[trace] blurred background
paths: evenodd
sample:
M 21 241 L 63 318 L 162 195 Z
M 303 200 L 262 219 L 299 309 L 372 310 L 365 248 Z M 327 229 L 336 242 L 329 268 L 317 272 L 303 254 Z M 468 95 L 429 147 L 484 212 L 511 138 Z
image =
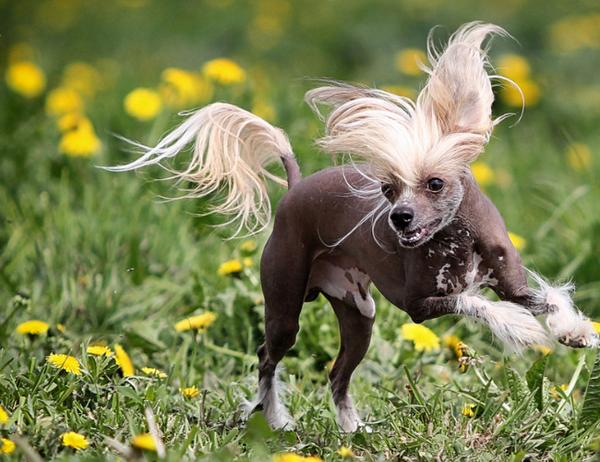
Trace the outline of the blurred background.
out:
M 426 36 L 435 25 L 434 42 L 442 45 L 459 25 L 475 19 L 505 27 L 515 38 L 495 37 L 489 57 L 496 73 L 517 83 L 521 91 L 499 79 L 493 114 L 515 113 L 496 129 L 485 153 L 472 167 L 477 181 L 498 207 L 526 264 L 552 279 L 573 280 L 578 286 L 576 301 L 590 316 L 600 319 L 600 6 L 598 0 L 504 0 L 500 1 L 384 0 L 217 0 L 195 1 L 125 0 L 0 0 L 0 300 L 10 307 L 0 319 L 0 363 L 7 374 L 0 374 L 0 399 L 19 416 L 26 416 L 22 390 L 41 383 L 25 426 L 35 445 L 49 455 L 59 451 L 56 437 L 34 416 L 47 414 L 61 431 L 85 421 L 87 408 L 71 408 L 53 398 L 54 375 L 36 376 L 49 353 L 60 351 L 80 355 L 88 344 L 120 342 L 131 354 L 134 364 L 163 368 L 169 375 L 168 383 L 135 382 L 184 428 L 196 419 L 197 406 L 178 398 L 177 387 L 195 384 L 208 391 L 213 421 L 224 422 L 235 409 L 240 379 L 244 396 L 252 394 L 253 365 L 255 348 L 262 340 L 262 303 L 257 267 L 264 234 L 249 242 L 223 241 L 228 231 L 212 227 L 220 218 L 198 215 L 208 207 L 204 201 L 159 202 L 156 196 L 177 194 L 167 182 L 150 181 L 165 175 L 158 168 L 135 174 L 110 174 L 95 167 L 129 162 L 135 154 L 115 134 L 150 144 L 181 120 L 177 112 L 224 100 L 250 110 L 288 132 L 305 176 L 332 163 L 313 144 L 324 128 L 303 102 L 304 91 L 318 84 L 310 79 L 329 78 L 361 83 L 414 98 L 425 81 L 418 64 L 425 61 Z M 440 346 L 417 352 L 399 330 L 409 319 L 377 295 L 378 317 L 373 344 L 359 381 L 362 398 L 379 417 L 385 416 L 377 406 L 396 406 L 380 388 L 383 398 L 370 400 L 372 384 L 391 389 L 408 387 L 402 366 L 418 375 L 431 393 L 440 382 L 476 388 L 480 383 L 471 375 L 457 376 L 448 352 Z M 302 333 L 286 364 L 290 375 L 302 377 L 295 387 L 326 382 L 324 370 L 337 354 L 337 328 L 330 309 L 321 298 L 303 312 Z M 122 438 L 127 428 L 144 430 L 143 405 L 131 392 L 114 391 L 115 369 L 106 366 L 97 382 L 105 395 L 120 394 L 138 412 L 127 424 L 115 405 L 93 431 Z M 442 338 L 458 336 L 482 354 L 500 360 L 501 354 L 483 329 L 445 318 L 427 323 Z M 549 360 L 549 377 L 557 386 L 569 381 L 580 355 L 560 346 Z M 32 343 L 14 333 L 18 322 L 39 318 L 52 335 Z M 176 321 L 207 311 L 218 314 L 192 338 L 174 328 Z M 326 403 L 308 410 L 318 423 Z M 530 365 L 530 358 L 511 364 L 521 372 Z M 85 394 L 99 393 L 83 379 Z M 181 436 L 175 429 L 168 436 L 176 445 Z M 193 441 L 210 453 L 213 443 Z M 584 382 L 573 379 L 580 397 Z M 275 203 L 284 192 L 273 186 Z M 501 375 L 500 369 L 490 366 L 490 375 Z M 72 391 L 66 378 L 60 386 Z M 507 394 L 493 397 L 502 404 Z M 484 432 L 490 421 L 480 422 Z

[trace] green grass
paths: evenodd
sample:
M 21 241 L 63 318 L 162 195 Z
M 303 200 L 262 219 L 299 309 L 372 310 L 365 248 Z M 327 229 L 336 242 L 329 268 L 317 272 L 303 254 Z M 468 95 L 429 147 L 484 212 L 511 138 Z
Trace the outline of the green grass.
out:
M 498 41 L 499 49 L 529 55 L 535 77 L 542 86 L 543 98 L 516 127 L 499 126 L 483 158 L 503 180 L 486 188 L 512 230 L 527 239 L 523 261 L 548 277 L 577 282 L 576 302 L 590 317 L 600 318 L 600 158 L 599 111 L 594 99 L 599 56 L 588 48 L 565 54 L 554 52 L 547 40 L 548 28 L 565 13 L 561 2 L 515 6 L 462 2 L 457 6 L 379 1 L 373 9 L 358 1 L 326 4 L 310 1 L 304 9 L 294 4 L 283 35 L 272 49 L 262 50 L 247 43 L 246 33 L 254 10 L 249 4 L 219 8 L 211 1 L 194 10 L 175 2 L 171 13 L 162 3 L 117 13 L 107 6 L 82 7 L 76 22 L 63 31 L 50 28 L 35 12 L 36 29 L 28 29 L 29 10 L 0 1 L 0 12 L 12 43 L 25 39 L 42 50 L 39 60 L 48 75 L 50 89 L 58 83 L 64 64 L 76 59 L 115 58 L 121 66 L 117 79 L 87 107 L 104 147 L 100 155 L 90 159 L 68 158 L 57 151 L 59 136 L 53 120 L 45 115 L 43 97 L 28 102 L 0 84 L 0 402 L 11 415 L 9 425 L 0 426 L 0 437 L 21 436 L 14 458 L 23 460 L 26 446 L 48 460 L 122 460 L 107 438 L 128 444 L 133 435 L 148 431 L 146 408 L 152 411 L 166 447 L 168 460 L 270 460 L 271 454 L 288 451 L 339 461 L 338 448 L 351 446 L 357 460 L 534 460 L 571 461 L 598 458 L 598 375 L 590 382 L 595 351 L 574 351 L 558 345 L 547 358 L 537 351 L 505 358 L 486 330 L 453 317 L 426 322 L 439 337 L 458 335 L 474 351 L 469 369 L 462 374 L 450 348 L 420 354 L 399 333 L 408 317 L 376 293 L 377 319 L 369 353 L 355 374 L 351 390 L 358 409 L 373 431 L 347 435 L 339 433 L 327 383 L 327 368 L 339 348 L 334 312 L 322 298 L 305 306 L 296 345 L 284 361 L 285 400 L 298 424 L 293 432 L 270 432 L 258 413 L 246 427 L 240 421 L 240 402 L 253 396 L 256 386 L 255 350 L 262 340 L 263 316 L 257 266 L 265 233 L 257 237 L 258 251 L 244 255 L 238 241 L 225 241 L 227 233 L 210 226 L 216 218 L 197 216 L 207 204 L 188 201 L 161 203 L 156 196 L 174 193 L 167 183 L 148 181 L 161 175 L 158 169 L 136 174 L 110 174 L 94 167 L 131 159 L 111 132 L 151 142 L 178 119 L 167 110 L 154 122 L 138 123 L 122 112 L 122 97 L 135 86 L 157 84 L 162 68 L 176 64 L 190 69 L 217 55 L 234 56 L 248 68 L 260 64 L 271 76 L 267 93 L 277 112 L 276 123 L 288 131 L 305 176 L 331 163 L 311 145 L 321 128 L 300 102 L 308 85 L 297 78 L 324 75 L 380 85 L 394 83 L 417 87 L 417 81 L 393 72 L 393 53 L 404 46 L 423 46 L 426 30 L 437 22 L 453 27 L 475 16 L 505 24 L 523 45 Z M 124 378 L 113 360 L 86 355 L 87 345 L 96 342 L 124 345 L 139 375 Z M 206 309 L 219 314 L 216 321 L 205 333 L 175 332 L 175 322 Z M 573 141 L 587 143 L 593 155 L 589 168 L 579 171 L 570 168 L 563 151 Z M 78 377 L 50 367 L 44 360 L 49 353 L 71 353 L 83 364 Z M 218 277 L 217 268 L 224 260 L 249 256 L 255 264 L 237 277 Z M 250 83 L 241 89 L 220 89 L 216 98 L 249 107 L 256 89 Z M 16 325 L 30 318 L 50 323 L 49 334 L 30 338 L 16 333 Z M 78 452 L 60 445 L 60 434 L 73 430 L 88 436 L 90 448 Z M 156 367 L 168 373 L 166 380 L 144 376 L 141 367 Z M 178 388 L 195 385 L 201 390 L 199 397 L 184 399 Z M 572 14 L 587 14 L 595 7 L 583 1 Z M 473 417 L 461 415 L 466 404 L 475 404 Z M 540 8 L 554 11 L 550 17 L 539 17 Z M 570 383 L 570 394 L 553 388 Z M 274 204 L 284 191 L 272 188 Z M 4 74 L 6 58 L 3 46 L 0 68 Z M 587 402 L 583 397 L 589 381 L 592 385 Z

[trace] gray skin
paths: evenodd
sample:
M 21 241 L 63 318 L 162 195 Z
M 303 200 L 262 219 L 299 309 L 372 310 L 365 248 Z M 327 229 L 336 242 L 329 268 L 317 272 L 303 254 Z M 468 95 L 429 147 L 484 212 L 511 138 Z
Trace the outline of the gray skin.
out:
M 357 185 L 365 179 L 352 167 L 337 167 L 324 170 L 301 180 L 295 160 L 283 157 L 291 187 L 280 203 L 275 218 L 274 228 L 264 250 L 261 263 L 261 279 L 265 300 L 265 343 L 259 347 L 259 378 L 270 387 L 278 363 L 293 345 L 299 328 L 299 316 L 304 302 L 312 300 L 321 292 L 331 302 L 339 322 L 341 342 L 339 355 L 330 374 L 333 397 L 336 404 L 344 402 L 352 373 L 365 356 L 370 341 L 374 315 L 366 316 L 359 309 L 369 298 L 369 286 L 372 282 L 384 297 L 418 323 L 444 315 L 456 313 L 456 295 L 469 285 L 478 284 L 492 288 L 501 299 L 521 304 L 536 314 L 547 312 L 548 306 L 537 306 L 528 290 L 526 276 L 518 253 L 510 241 L 502 218 L 493 204 L 479 189 L 468 169 L 459 178 L 447 179 L 442 191 L 435 193 L 427 189 L 427 180 L 407 196 L 399 182 L 383 189 L 391 207 L 373 226 L 369 219 L 338 245 L 330 246 L 351 230 L 384 196 L 383 192 L 375 199 L 361 198 L 351 194 L 348 184 Z M 409 224 L 389 217 L 410 207 L 413 216 Z M 474 258 L 482 258 L 475 275 L 472 271 Z M 412 242 L 419 229 L 423 236 Z

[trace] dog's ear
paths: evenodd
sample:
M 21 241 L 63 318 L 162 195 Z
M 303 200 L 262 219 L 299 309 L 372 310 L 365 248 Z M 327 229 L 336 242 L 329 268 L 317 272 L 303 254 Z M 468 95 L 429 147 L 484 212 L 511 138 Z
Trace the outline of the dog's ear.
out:
M 472 149 L 465 151 L 466 162 L 471 161 L 479 154 L 488 140 L 494 126 L 499 120 L 494 121 L 490 112 L 494 97 L 488 72 L 487 49 L 482 47 L 484 41 L 489 34 L 508 35 L 500 26 L 473 22 L 464 25 L 453 34 L 443 52 L 437 52 L 431 32 L 428 41 L 428 56 L 432 68 L 424 68 L 429 75 L 429 79 L 417 98 L 417 110 L 425 119 L 430 119 L 430 123 L 440 135 L 468 134 Z M 474 149 L 479 145 L 479 149 Z

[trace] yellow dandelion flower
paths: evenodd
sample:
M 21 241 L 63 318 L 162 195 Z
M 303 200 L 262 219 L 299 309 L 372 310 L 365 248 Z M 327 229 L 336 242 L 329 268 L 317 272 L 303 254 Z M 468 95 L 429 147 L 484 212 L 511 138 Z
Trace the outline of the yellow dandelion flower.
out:
M 272 459 L 272 462 L 304 462 L 305 458 L 303 456 L 293 453 L 288 453 L 279 453 L 274 455 Z
M 120 344 L 115 344 L 114 347 L 115 357 L 115 361 L 120 368 L 124 377 L 129 377 L 135 375 L 135 370 L 133 364 L 130 357 Z
M 153 437 L 148 433 L 143 433 L 137 435 L 133 437 L 131 442 L 133 446 L 139 449 L 145 450 L 152 451 L 156 452 L 157 448 L 156 447 L 156 443 Z
M 53 353 L 47 356 L 47 362 L 55 368 L 64 370 L 75 375 L 81 375 L 80 364 L 78 360 L 74 357 L 69 355 L 63 354 L 55 354 Z
M 304 456 L 303 462 L 323 462 L 323 461 L 320 457 L 316 456 L 306 456 L 305 458 Z
M 590 149 L 586 144 L 582 143 L 573 143 L 568 146 L 566 153 L 566 157 L 567 161 L 571 168 L 577 171 L 582 171 L 587 169 L 591 166 L 592 162 L 592 153 Z
M 163 71 L 161 76 L 162 82 L 159 91 L 164 102 L 169 106 L 178 109 L 185 108 L 209 101 L 212 97 L 214 90 L 212 85 L 209 81 L 197 74 L 178 68 L 168 68 Z
M 592 321 L 593 328 L 594 328 L 597 333 L 600 333 L 600 322 L 594 321 Z
M 481 185 L 483 187 L 491 185 L 495 180 L 495 176 L 494 172 L 490 166 L 486 163 L 482 161 L 477 161 L 471 164 L 471 170 L 474 177 L 480 186 Z
M 217 271 L 218 275 L 223 276 L 240 273 L 243 268 L 241 261 L 236 259 L 232 259 L 224 262 L 220 265 Z
M 14 92 L 26 98 L 33 98 L 38 96 L 44 91 L 46 84 L 46 78 L 44 72 L 37 65 L 30 61 L 20 61 L 9 64 L 5 77 L 8 87 Z
M 414 89 L 406 86 L 396 85 L 386 85 L 381 87 L 381 89 L 389 93 L 399 96 L 406 97 L 411 99 L 415 99 L 417 95 Z
M 124 107 L 127 114 L 141 121 L 146 121 L 155 118 L 163 107 L 159 93 L 154 90 L 147 88 L 137 88 L 127 94 L 124 100 Z
M 530 65 L 526 58 L 520 55 L 514 54 L 503 54 L 499 59 L 496 68 L 501 75 L 515 81 L 520 81 L 528 79 L 530 72 Z
M 96 135 L 93 129 L 85 124 L 82 124 L 75 129 L 64 133 L 59 143 L 58 147 L 59 151 L 70 157 L 89 157 L 95 154 L 101 149 L 102 145 L 101 141 Z
M 461 412 L 463 416 L 470 418 L 475 416 L 475 411 L 476 405 L 472 403 L 468 403 L 463 407 L 462 412 Z
M 111 357 L 113 356 L 113 352 L 109 347 L 102 345 L 91 345 L 87 347 L 87 353 L 96 356 L 102 356 Z
M 243 265 L 245 268 L 249 268 L 253 266 L 254 264 L 253 259 L 249 257 L 245 257 L 242 261 Z
M 35 57 L 36 53 L 34 48 L 30 45 L 24 42 L 20 42 L 15 44 L 10 47 L 8 54 L 8 61 L 11 63 L 15 63 L 25 61 L 33 61 Z
M 339 455 L 343 458 L 349 458 L 354 457 L 354 454 L 350 447 L 342 446 L 337 451 L 338 455 Z
M 52 116 L 59 116 L 70 113 L 83 111 L 84 105 L 84 101 L 80 94 L 72 88 L 62 86 L 54 89 L 49 93 L 46 99 L 46 112 Z
M 87 97 L 92 97 L 95 95 L 102 85 L 102 79 L 99 71 L 91 64 L 83 62 L 74 62 L 68 65 L 67 65 L 63 73 L 62 84 L 64 86 L 70 88 Z
M 503 102 L 509 106 L 521 108 L 523 104 L 527 107 L 536 105 L 540 101 L 541 92 L 538 84 L 531 80 L 528 79 L 524 80 L 515 81 L 519 88 L 515 87 L 515 85 L 509 83 L 505 83 L 500 91 L 500 97 Z
M 186 398 L 192 398 L 197 397 L 200 393 L 199 389 L 195 386 L 191 386 L 191 387 L 180 388 L 180 393 Z
M 57 323 L 56 326 L 56 330 L 62 334 L 64 334 L 66 331 L 66 327 L 61 323 Z
M 255 98 L 251 108 L 251 112 L 263 119 L 269 122 L 274 122 L 276 115 L 276 111 L 274 106 L 269 102 L 261 98 Z
M 43 321 L 37 320 L 30 320 L 22 323 L 17 326 L 16 331 L 17 333 L 21 334 L 38 335 L 47 333 L 49 328 L 49 324 Z
M 161 379 L 165 379 L 169 376 L 166 373 L 158 369 L 149 367 L 144 367 L 141 369 L 143 373 L 149 376 L 154 377 Z
M 525 238 L 515 233 L 509 231 L 508 234 L 510 240 L 517 251 L 521 251 L 525 248 L 527 243 Z
M 217 315 L 212 312 L 205 312 L 205 313 L 187 318 L 180 321 L 175 324 L 175 331 L 180 332 L 190 330 L 197 330 L 202 331 L 206 330 L 209 326 L 213 324 L 216 319 Z
M 206 77 L 220 84 L 229 85 L 243 83 L 246 79 L 246 72 L 241 66 L 231 59 L 225 58 L 216 58 L 205 63 L 202 69 L 203 72 Z
M 410 323 L 406 323 L 401 326 L 401 332 L 402 336 L 405 340 L 409 340 L 413 342 L 416 351 L 432 351 L 438 349 L 440 344 L 438 336 L 430 329 L 420 324 Z
M 550 395 L 555 399 L 559 399 L 563 396 L 560 395 L 558 390 L 560 390 L 565 393 L 567 392 L 568 388 L 568 384 L 563 384 L 558 387 L 554 386 L 550 388 Z
M 543 355 L 547 355 L 551 354 L 553 350 L 549 347 L 545 345 L 537 344 L 532 347 L 537 351 L 543 354 Z
M 423 72 L 419 66 L 419 64 L 423 64 L 427 63 L 427 56 L 421 49 L 408 48 L 403 50 L 402 50 L 396 54 L 395 59 L 396 68 L 402 73 L 412 76 L 418 76 Z
M 453 350 L 454 350 L 459 343 L 460 343 L 460 339 L 458 336 L 454 335 L 445 335 L 442 340 L 445 346 Z
M 57 119 L 57 126 L 61 133 L 79 129 L 85 129 L 93 131 L 93 126 L 90 120 L 84 115 L 80 113 L 68 113 L 61 116 Z
M 5 438 L 0 438 L 0 454 L 7 454 L 7 455 L 12 453 L 15 451 L 16 447 L 15 443 L 9 439 Z
M 89 445 L 88 441 L 84 435 L 72 431 L 68 432 L 62 434 L 61 437 L 62 445 L 66 447 L 70 447 L 77 450 L 86 449 Z
M 4 425 L 7 424 L 10 418 L 9 414 L 8 413 L 2 405 L 0 405 L 0 425 Z
M 242 242 L 240 246 L 240 249 L 242 252 L 251 253 L 257 250 L 257 245 L 256 241 L 249 239 L 251 240 L 246 240 Z

